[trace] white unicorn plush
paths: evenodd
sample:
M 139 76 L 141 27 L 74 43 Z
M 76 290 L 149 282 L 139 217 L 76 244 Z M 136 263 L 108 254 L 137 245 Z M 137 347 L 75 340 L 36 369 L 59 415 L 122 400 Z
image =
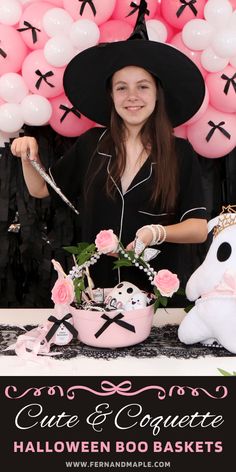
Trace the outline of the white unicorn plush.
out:
M 208 223 L 209 233 L 214 227 L 214 234 L 212 243 L 204 261 L 192 275 L 188 281 L 186 288 L 186 292 L 187 298 L 191 301 L 195 301 L 195 305 L 185 317 L 181 323 L 178 332 L 179 340 L 186 344 L 191 344 L 199 342 L 211 346 L 222 346 L 232 353 L 236 354 L 236 205 L 224 207 L 222 213 Z

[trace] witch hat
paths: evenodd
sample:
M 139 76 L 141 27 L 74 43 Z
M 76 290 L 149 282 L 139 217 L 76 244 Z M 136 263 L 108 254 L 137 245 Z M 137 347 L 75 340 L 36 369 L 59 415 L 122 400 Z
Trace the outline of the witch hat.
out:
M 71 103 L 84 115 L 93 121 L 105 126 L 110 126 L 111 103 L 107 88 L 109 80 L 115 72 L 127 66 L 137 66 L 145 69 L 158 79 L 164 90 L 167 112 L 173 127 L 179 126 L 191 118 L 199 109 L 204 99 L 205 93 L 205 86 L 203 77 L 194 62 L 176 48 L 168 44 L 149 40 L 144 17 L 147 13 L 147 4 L 146 0 L 141 0 L 139 6 L 139 12 L 133 33 L 127 40 L 110 43 L 103 43 L 89 48 L 76 55 L 66 67 L 64 75 L 64 86 L 65 92 Z

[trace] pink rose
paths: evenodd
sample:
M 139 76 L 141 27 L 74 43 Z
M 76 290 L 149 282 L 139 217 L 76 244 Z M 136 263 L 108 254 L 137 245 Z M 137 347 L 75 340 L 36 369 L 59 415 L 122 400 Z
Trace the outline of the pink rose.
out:
M 157 274 L 155 276 L 153 282 L 154 282 L 154 286 L 158 289 L 162 296 L 168 297 L 172 297 L 172 296 L 179 288 L 180 282 L 176 274 L 174 274 L 170 271 L 166 269 L 162 269 L 164 270 L 159 270 Z
M 51 292 L 53 302 L 56 304 L 70 305 L 73 302 L 75 294 L 74 293 L 74 286 L 72 280 L 67 278 L 61 279 L 61 278 L 56 281 L 56 282 Z
M 97 235 L 95 240 L 95 244 L 97 248 L 97 250 L 104 254 L 116 252 L 118 248 L 118 244 L 119 242 L 117 237 L 114 233 L 113 230 L 109 229 L 110 230 L 101 230 Z

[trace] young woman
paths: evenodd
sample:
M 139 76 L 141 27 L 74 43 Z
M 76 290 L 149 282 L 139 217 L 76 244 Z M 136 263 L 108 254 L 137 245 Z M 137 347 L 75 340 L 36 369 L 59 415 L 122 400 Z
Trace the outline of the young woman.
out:
M 107 128 L 95 127 L 79 137 L 75 144 L 49 171 L 52 178 L 70 200 L 77 204 L 81 214 L 82 236 L 84 241 L 93 242 L 100 229 L 113 229 L 124 245 L 140 253 L 148 245 L 156 245 L 162 251 L 152 263 L 157 269 L 167 268 L 180 274 L 182 253 L 180 243 L 197 243 L 205 241 L 207 234 L 206 209 L 201 184 L 201 176 L 197 160 L 188 141 L 173 137 L 173 127 L 184 122 L 197 112 L 204 97 L 204 82 L 196 66 L 184 55 L 171 46 L 142 38 L 138 40 L 117 42 L 90 48 L 77 55 L 67 67 L 64 77 L 64 86 L 71 103 L 85 115 Z M 37 198 L 47 197 L 52 192 L 31 165 L 28 158 L 39 160 L 38 145 L 34 138 L 24 137 L 13 140 L 11 152 L 22 159 L 24 176 L 30 193 Z M 134 268 L 122 270 L 122 275 L 112 270 L 113 258 L 104 258 L 93 268 L 96 286 L 111 286 L 116 284 L 120 277 L 144 285 L 140 272 Z

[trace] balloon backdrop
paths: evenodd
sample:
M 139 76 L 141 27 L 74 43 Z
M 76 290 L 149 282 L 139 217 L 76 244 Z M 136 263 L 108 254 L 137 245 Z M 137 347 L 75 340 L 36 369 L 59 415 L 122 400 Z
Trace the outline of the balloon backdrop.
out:
M 0 0 L 0 136 L 5 137 L 18 133 L 24 123 L 38 126 L 49 124 L 59 134 L 71 137 L 79 135 L 95 124 L 82 115 L 73 107 L 64 94 L 63 87 L 63 74 L 68 62 L 78 53 L 97 44 L 125 40 L 131 35 L 139 10 L 140 0 Z M 153 41 L 166 42 L 183 52 L 197 65 L 203 76 L 206 86 L 205 98 L 200 109 L 190 120 L 174 130 L 175 135 L 190 140 L 195 150 L 201 155 L 209 158 L 223 156 L 235 147 L 236 143 L 236 0 L 197 0 L 193 1 L 171 0 L 147 0 L 146 22 L 149 39 Z

